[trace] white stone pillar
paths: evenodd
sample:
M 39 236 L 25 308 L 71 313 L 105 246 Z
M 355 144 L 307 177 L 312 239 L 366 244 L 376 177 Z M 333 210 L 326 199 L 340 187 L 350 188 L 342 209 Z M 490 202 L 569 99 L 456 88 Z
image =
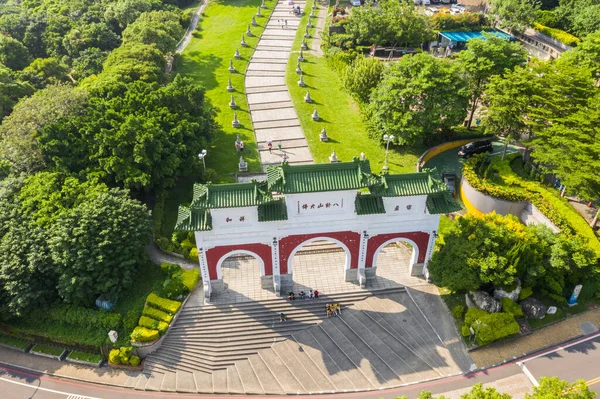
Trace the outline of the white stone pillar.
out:
M 424 260 L 423 269 L 423 274 L 425 278 L 429 278 L 429 274 L 427 266 L 430 259 L 433 253 L 434 248 L 437 237 L 438 237 L 437 230 L 433 230 L 429 232 L 429 238 L 428 245 L 425 258 Z
M 273 288 L 277 296 L 281 296 L 281 280 L 280 271 L 278 238 L 274 236 L 271 245 L 272 267 Z
M 209 249 L 205 247 L 200 247 L 202 248 L 198 248 L 199 258 L 200 271 L 203 284 L 204 293 L 205 299 L 210 299 L 211 293 L 212 293 L 212 289 L 209 272 L 208 268 L 208 264 L 206 256 L 206 251 Z

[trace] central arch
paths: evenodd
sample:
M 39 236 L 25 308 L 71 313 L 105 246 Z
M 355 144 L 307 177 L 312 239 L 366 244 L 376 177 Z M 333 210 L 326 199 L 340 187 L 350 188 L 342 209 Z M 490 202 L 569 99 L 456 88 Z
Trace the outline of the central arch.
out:
M 349 248 L 341 241 L 331 237 L 325 236 L 320 236 L 312 238 L 303 241 L 294 248 L 290 254 L 287 260 L 287 268 L 288 274 L 293 275 L 293 261 L 294 257 L 298 250 L 299 250 L 306 245 L 312 242 L 319 241 L 327 241 L 334 242 L 344 250 L 345 256 L 345 261 L 344 270 L 347 270 L 351 268 L 351 253 Z

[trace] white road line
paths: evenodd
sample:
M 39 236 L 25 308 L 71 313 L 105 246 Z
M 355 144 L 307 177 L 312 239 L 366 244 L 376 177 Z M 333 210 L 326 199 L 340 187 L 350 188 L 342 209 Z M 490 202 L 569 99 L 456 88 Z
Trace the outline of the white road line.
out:
M 93 397 L 85 396 L 74 395 L 70 393 L 66 392 L 59 391 L 46 388 L 40 387 L 33 385 L 12 380 L 0 377 L 0 380 L 10 383 L 14 384 L 19 385 L 33 389 L 59 394 L 65 395 L 69 398 L 86 399 L 102 399 Z
M 523 363 L 518 363 L 519 367 L 521 368 L 523 372 L 531 382 L 534 386 L 539 386 L 539 384 L 537 380 L 536 379 L 527 368 Z
M 528 361 L 533 360 L 546 355 L 552 353 L 569 348 L 570 347 L 586 341 L 594 339 L 600 336 L 600 332 L 596 333 L 579 340 L 572 342 L 567 345 L 557 347 L 525 359 L 521 362 L 518 363 L 524 363 Z
M 514 153 L 519 151 L 517 150 L 511 151 L 507 150 L 506 155 L 508 155 Z M 500 151 L 495 153 L 490 154 L 490 156 L 493 156 L 501 154 L 504 151 Z

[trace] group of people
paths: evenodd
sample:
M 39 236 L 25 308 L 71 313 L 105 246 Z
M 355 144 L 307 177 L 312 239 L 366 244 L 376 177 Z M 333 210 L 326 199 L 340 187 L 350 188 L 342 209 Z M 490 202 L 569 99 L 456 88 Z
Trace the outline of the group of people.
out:
M 269 151 L 271 154 L 273 145 L 272 140 L 268 139 L 266 143 Z M 277 145 L 279 150 L 281 151 L 282 149 L 283 144 L 281 140 L 280 140 Z
M 290 13 L 292 13 L 296 16 L 300 16 L 302 13 L 302 11 L 299 5 L 295 7 L 292 2 L 292 5 Z
M 306 299 L 319 299 L 319 291 L 317 290 L 310 290 L 308 296 L 304 291 L 300 291 L 298 295 L 299 298 L 303 300 Z M 293 292 L 289 292 L 288 297 L 289 300 L 295 300 L 297 295 Z
M 281 27 L 283 30 L 283 28 L 287 28 L 288 22 L 287 24 L 287 19 L 280 19 L 279 18 L 278 23 Z
M 341 305 L 339 304 L 326 304 L 326 313 L 328 318 L 332 316 L 341 316 Z

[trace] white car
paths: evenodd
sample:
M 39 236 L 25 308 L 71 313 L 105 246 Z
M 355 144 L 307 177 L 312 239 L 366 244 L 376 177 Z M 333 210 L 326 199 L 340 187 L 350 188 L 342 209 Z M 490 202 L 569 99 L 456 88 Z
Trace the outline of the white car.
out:
M 432 7 L 428 7 L 424 12 L 424 14 L 428 16 L 432 16 L 440 12 L 440 10 L 436 8 Z
M 414 5 L 419 5 L 421 4 L 421 0 L 413 0 Z
M 351 0 L 351 3 L 353 7 L 360 7 L 361 5 L 361 1 L 359 0 Z
M 431 3 L 431 1 L 429 0 L 422 0 L 422 4 L 426 6 L 430 5 Z
M 466 11 L 466 6 L 460 3 L 455 3 L 457 4 L 452 4 L 450 7 L 450 9 L 454 9 L 459 10 L 462 12 Z
M 464 13 L 464 10 L 454 8 L 450 8 L 449 11 L 451 15 L 458 15 Z

